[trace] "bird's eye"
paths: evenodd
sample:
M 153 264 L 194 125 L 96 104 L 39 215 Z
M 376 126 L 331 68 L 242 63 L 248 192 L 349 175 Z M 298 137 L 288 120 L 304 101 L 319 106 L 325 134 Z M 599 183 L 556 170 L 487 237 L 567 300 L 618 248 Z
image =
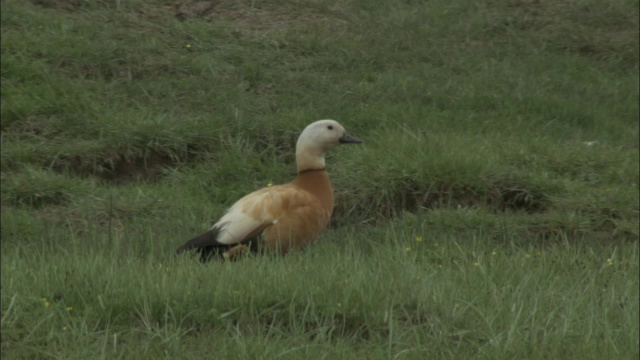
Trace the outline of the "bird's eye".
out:
M 328 125 L 327 128 L 327 129 L 332 130 L 333 130 L 333 126 L 332 125 Z

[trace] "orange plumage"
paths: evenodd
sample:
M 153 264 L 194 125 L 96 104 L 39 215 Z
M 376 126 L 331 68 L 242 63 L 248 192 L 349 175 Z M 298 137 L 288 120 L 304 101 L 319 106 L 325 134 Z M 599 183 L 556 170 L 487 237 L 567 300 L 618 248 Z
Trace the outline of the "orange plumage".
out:
M 178 253 L 195 248 L 200 252 L 202 261 L 209 259 L 213 255 L 221 255 L 232 258 L 245 251 L 272 250 L 284 254 L 291 250 L 301 250 L 316 238 L 327 225 L 333 210 L 333 191 L 325 165 L 324 155 L 329 150 L 340 144 L 349 143 L 362 143 L 360 139 L 350 136 L 340 124 L 333 120 L 319 120 L 307 126 L 300 136 L 296 148 L 296 160 L 298 176 L 288 184 L 269 187 L 255 191 L 245 196 L 232 205 L 221 219 L 207 232 L 190 240 L 178 249 Z

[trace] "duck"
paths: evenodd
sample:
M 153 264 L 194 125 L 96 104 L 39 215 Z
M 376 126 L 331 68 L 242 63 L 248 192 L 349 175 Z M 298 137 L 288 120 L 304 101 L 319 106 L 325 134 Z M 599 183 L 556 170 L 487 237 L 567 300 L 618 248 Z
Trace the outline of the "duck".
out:
M 303 250 L 316 239 L 326 227 L 332 215 L 334 204 L 333 190 L 325 162 L 325 154 L 341 144 L 361 144 L 362 140 L 349 134 L 341 124 L 333 119 L 317 120 L 304 128 L 297 141 L 295 154 L 297 175 L 291 182 L 280 185 L 269 186 L 250 193 L 236 201 L 209 230 L 189 240 L 176 250 L 177 255 L 184 252 L 198 252 L 203 263 L 215 258 L 234 260 L 247 253 L 260 253 L 268 251 L 283 255 L 291 251 Z

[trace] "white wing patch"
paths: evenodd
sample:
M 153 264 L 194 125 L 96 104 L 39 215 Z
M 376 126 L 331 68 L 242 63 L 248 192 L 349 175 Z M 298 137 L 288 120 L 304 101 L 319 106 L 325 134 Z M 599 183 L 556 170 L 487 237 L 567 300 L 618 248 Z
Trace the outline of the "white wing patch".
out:
M 278 221 L 268 211 L 273 202 L 273 193 L 272 188 L 265 188 L 249 194 L 238 200 L 212 228 L 219 228 L 220 232 L 217 241 L 222 244 L 229 245 L 239 243 L 258 228 L 267 224 L 274 224 Z

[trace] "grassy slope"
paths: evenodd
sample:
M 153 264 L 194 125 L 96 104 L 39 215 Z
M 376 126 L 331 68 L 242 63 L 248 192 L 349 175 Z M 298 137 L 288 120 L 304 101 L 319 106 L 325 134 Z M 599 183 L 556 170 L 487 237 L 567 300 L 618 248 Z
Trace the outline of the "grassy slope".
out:
M 2 1 L 2 354 L 10 357 L 107 358 L 175 357 L 272 358 L 466 358 L 637 358 L 638 352 L 638 3 L 633 1 L 429 1 L 424 4 L 365 1 L 235 2 L 142 1 L 112 2 L 52 1 L 46 6 L 7 0 Z M 328 155 L 338 199 L 332 228 L 310 251 L 281 259 L 252 258 L 237 264 L 200 265 L 190 259 L 170 257 L 175 246 L 208 226 L 233 200 L 253 189 L 292 178 L 293 145 L 301 127 L 318 118 L 336 118 L 367 143 Z

